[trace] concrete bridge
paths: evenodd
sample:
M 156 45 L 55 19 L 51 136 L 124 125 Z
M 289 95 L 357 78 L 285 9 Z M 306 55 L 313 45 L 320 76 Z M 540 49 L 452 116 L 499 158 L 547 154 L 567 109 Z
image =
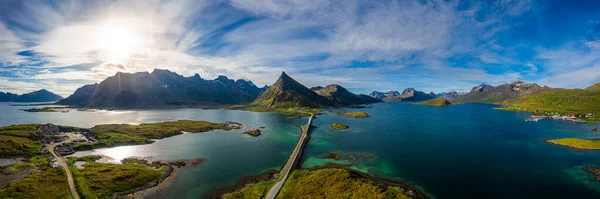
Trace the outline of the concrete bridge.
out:
M 282 170 L 280 172 L 280 176 L 282 176 L 278 182 L 270 189 L 266 197 L 268 199 L 273 199 L 277 196 L 284 184 L 292 170 L 296 168 L 302 156 L 305 147 L 310 137 L 309 133 L 313 130 L 312 121 L 315 116 L 312 113 L 307 124 L 301 127 L 302 131 L 301 135 L 295 147 Z

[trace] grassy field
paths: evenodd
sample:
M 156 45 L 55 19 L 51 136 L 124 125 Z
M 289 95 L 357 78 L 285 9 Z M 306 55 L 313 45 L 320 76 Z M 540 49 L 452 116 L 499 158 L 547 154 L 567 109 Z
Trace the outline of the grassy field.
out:
M 363 118 L 370 117 L 370 115 L 368 113 L 364 112 L 353 112 L 343 111 L 343 110 L 339 112 L 339 114 L 347 117 L 356 118 Z
M 560 138 L 562 139 L 557 139 L 545 140 L 546 142 L 554 144 L 568 147 L 577 149 L 588 150 L 600 150 L 600 140 L 591 140 L 576 138 Z
M 138 125 L 120 124 L 115 124 L 99 125 L 95 126 L 90 129 L 94 136 L 102 140 L 101 142 L 79 144 L 75 146 L 75 150 L 82 150 L 103 147 L 125 145 L 146 144 L 154 142 L 150 139 L 159 139 L 181 134 L 182 131 L 196 133 L 205 132 L 218 129 L 231 130 L 240 128 L 240 126 L 234 125 L 230 125 L 226 123 L 216 123 L 203 121 L 179 120 L 178 121 L 174 121 L 154 123 L 146 123 Z
M 35 173 L 19 181 L 12 183 L 5 189 L 0 191 L 0 198 L 48 198 L 67 199 L 71 198 L 68 186 L 66 174 L 61 168 L 52 168 L 44 171 Z
M 41 154 L 43 155 L 38 155 L 30 158 L 26 163 L 14 164 L 5 169 L 9 172 L 13 173 L 21 171 L 27 169 L 35 167 L 41 167 L 46 166 L 50 163 L 46 160 L 52 155 L 48 154 Z
M 24 156 L 31 157 L 37 155 L 41 146 L 39 141 L 36 141 L 29 139 L 30 134 L 36 131 L 39 125 L 35 124 L 25 124 L 21 125 L 15 125 L 0 127 L 0 157 L 20 156 Z
M 321 198 L 326 195 L 329 198 L 354 198 L 358 199 L 369 198 L 411 198 L 396 187 L 383 187 L 369 181 L 351 175 L 350 171 L 339 169 L 324 169 L 310 172 L 308 171 L 297 170 L 293 171 L 286 182 L 277 198 Z
M 558 113 L 562 115 L 584 115 L 591 113 L 600 114 L 600 88 L 599 90 L 600 84 L 596 84 L 585 89 L 554 89 L 546 88 L 534 94 L 523 96 L 513 100 L 506 101 L 503 105 L 504 109 L 509 110 L 517 110 L 547 113 Z M 589 118 L 583 117 L 582 120 L 593 122 L 598 122 L 600 117 L 597 116 Z
M 277 198 L 323 198 L 324 195 L 328 198 L 354 198 L 358 199 L 369 198 L 389 198 L 400 199 L 411 198 L 400 189 L 395 187 L 386 187 L 369 181 L 360 177 L 354 176 L 350 171 L 342 169 L 324 169 L 315 171 L 296 170 L 292 172 L 283 187 Z M 274 184 L 277 180 L 271 181 L 264 181 L 257 183 L 248 185 L 239 191 L 223 195 L 223 199 L 248 199 L 263 198 Z
M 269 190 L 276 182 L 275 180 L 271 181 L 264 181 L 257 183 L 248 185 L 241 190 L 236 192 L 230 193 L 223 195 L 223 199 L 250 199 L 263 198 L 267 194 Z
M 448 106 L 452 104 L 448 101 L 442 98 L 434 98 L 436 99 L 427 100 L 419 103 L 419 104 L 431 106 Z
M 78 191 L 82 197 L 87 199 L 102 198 L 109 198 L 113 193 L 130 190 L 139 187 L 143 186 L 157 178 L 164 171 L 151 169 L 139 164 L 104 164 L 91 162 L 85 163 L 83 169 L 74 168 L 71 164 L 70 168 L 74 175 Z M 73 162 L 73 158 L 70 162 Z
M 341 130 L 348 129 L 349 127 L 348 125 L 339 123 L 334 123 L 330 125 L 332 126 L 331 127 L 335 130 Z

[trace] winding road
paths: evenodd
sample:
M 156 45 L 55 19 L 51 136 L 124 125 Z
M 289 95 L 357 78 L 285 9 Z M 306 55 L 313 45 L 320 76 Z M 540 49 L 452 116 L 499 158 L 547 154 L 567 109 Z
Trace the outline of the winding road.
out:
M 282 178 L 270 189 L 266 197 L 268 199 L 274 199 L 278 194 L 283 186 L 289 175 L 292 170 L 296 167 L 302 156 L 303 151 L 309 139 L 309 134 L 312 130 L 312 121 L 314 117 L 314 114 L 311 114 L 307 124 L 301 127 L 302 131 L 301 135 L 295 147 L 282 170 L 281 169 L 280 175 L 283 174 Z
M 76 190 L 73 175 L 64 159 L 60 156 L 59 156 L 55 153 L 54 148 L 62 143 L 73 140 L 74 139 L 73 137 L 69 135 L 69 139 L 59 143 L 55 143 L 51 145 L 50 144 L 49 150 L 56 160 L 66 172 L 70 191 L 71 194 L 74 199 L 80 199 L 80 198 Z

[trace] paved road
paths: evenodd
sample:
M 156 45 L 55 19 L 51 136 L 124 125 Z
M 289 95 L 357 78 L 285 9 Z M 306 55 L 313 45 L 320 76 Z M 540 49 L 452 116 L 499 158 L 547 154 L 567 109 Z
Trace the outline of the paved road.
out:
M 268 199 L 273 199 L 277 196 L 284 184 L 288 177 L 290 173 L 296 166 L 302 157 L 302 153 L 308 140 L 310 131 L 312 130 L 311 127 L 312 121 L 314 117 L 314 114 L 311 114 L 308 123 L 304 126 L 302 126 L 302 131 L 301 136 L 297 144 L 292 152 L 283 169 L 281 170 L 280 175 L 283 175 L 281 179 L 270 189 L 266 197 Z
M 54 148 L 58 145 L 64 142 L 70 141 L 74 139 L 73 137 L 69 136 L 69 139 L 60 143 L 56 143 L 51 145 L 49 149 L 51 153 L 58 162 L 64 169 L 67 175 L 67 178 L 71 194 L 74 199 L 80 199 L 80 198 L 75 188 L 75 184 L 73 179 L 74 179 L 72 174 L 68 167 L 67 163 L 65 161 L 62 157 L 57 155 L 54 151 Z

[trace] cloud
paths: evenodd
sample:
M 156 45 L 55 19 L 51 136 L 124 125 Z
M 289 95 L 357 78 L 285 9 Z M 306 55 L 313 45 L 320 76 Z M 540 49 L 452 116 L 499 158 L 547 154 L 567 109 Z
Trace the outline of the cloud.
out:
M 0 46 L 0 61 L 11 66 L 1 76 L 14 76 L 40 84 L 45 81 L 96 82 L 117 72 L 133 72 L 150 71 L 155 68 L 168 69 L 187 76 L 197 73 L 206 78 L 213 78 L 221 74 L 234 78 L 250 79 L 257 84 L 271 84 L 282 70 L 294 75 L 308 85 L 323 85 L 329 81 L 362 91 L 379 87 L 390 88 L 419 85 L 426 89 L 443 91 L 485 82 L 494 84 L 524 78 L 537 79 L 589 68 L 598 59 L 597 41 L 589 41 L 583 45 L 588 49 L 537 45 L 512 40 L 513 33 L 534 14 L 533 9 L 540 9 L 534 1 L 462 1 L 430 0 L 387 1 L 291 0 L 169 1 L 150 0 L 146 1 L 71 1 L 29 3 L 13 2 L 9 9 L 5 9 L 1 19 L 6 24 L 17 24 L 7 28 L 0 24 L 0 31 L 9 45 Z M 23 50 L 31 51 L 34 55 L 27 57 L 16 55 Z M 523 48 L 534 49 L 533 55 L 523 56 Z M 352 66 L 357 62 L 366 64 L 360 67 Z M 103 32 L 119 32 L 119 34 L 104 34 Z
M 594 66 L 573 71 L 553 76 L 548 77 L 541 79 L 538 83 L 542 85 L 547 85 L 551 87 L 564 88 L 584 88 L 594 84 L 600 82 L 600 64 L 593 65 Z

